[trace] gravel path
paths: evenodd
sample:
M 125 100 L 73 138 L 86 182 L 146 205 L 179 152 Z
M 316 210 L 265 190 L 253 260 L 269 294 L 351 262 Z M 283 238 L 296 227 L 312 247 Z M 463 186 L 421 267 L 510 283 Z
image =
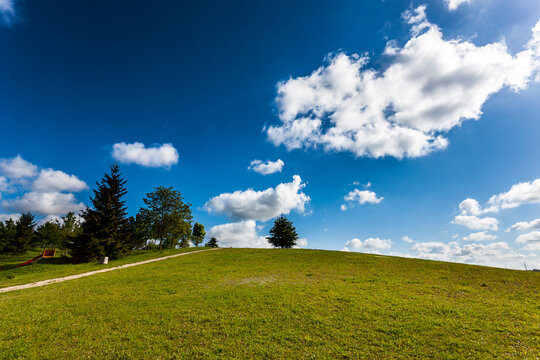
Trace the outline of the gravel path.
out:
M 142 261 L 109 268 L 105 269 L 88 272 L 69 276 L 45 280 L 27 284 L 13 286 L 2 288 L 0 288 L 0 293 L 37 287 L 58 283 L 66 281 L 94 275 L 101 273 L 122 269 L 140 265 L 154 262 L 176 257 L 186 255 L 207 251 L 217 250 L 220 248 L 210 249 L 200 250 L 183 253 Z

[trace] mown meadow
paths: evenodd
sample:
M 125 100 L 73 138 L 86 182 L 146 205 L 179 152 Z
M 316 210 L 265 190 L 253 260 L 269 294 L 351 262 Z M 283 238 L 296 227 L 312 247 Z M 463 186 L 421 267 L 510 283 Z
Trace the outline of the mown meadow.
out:
M 540 273 L 355 253 L 292 249 L 219 249 L 175 258 L 43 287 L 16 291 L 0 294 L 0 358 L 131 359 L 261 358 L 276 359 L 438 358 L 442 359 L 493 358 L 537 359 L 540 355 Z M 15 278 L 2 280 L 1 286 L 11 285 L 10 281 L 32 278 L 17 274 L 17 270 L 8 270 Z M 66 267 L 85 266 L 99 268 L 95 263 Z M 117 261 L 129 261 L 130 256 Z

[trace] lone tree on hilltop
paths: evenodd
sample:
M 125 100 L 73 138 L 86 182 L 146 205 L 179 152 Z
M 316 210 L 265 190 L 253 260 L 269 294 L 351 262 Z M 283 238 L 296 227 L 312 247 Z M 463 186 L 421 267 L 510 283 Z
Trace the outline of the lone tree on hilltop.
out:
M 90 199 L 94 208 L 88 208 L 80 213 L 83 220 L 82 227 L 82 232 L 70 244 L 71 253 L 75 260 L 82 261 L 91 261 L 103 256 L 107 256 L 112 259 L 116 259 L 130 250 L 130 238 L 126 207 L 123 198 L 127 192 L 125 185 L 126 181 L 121 176 L 119 166 L 116 164 L 110 167 L 110 174 L 105 174 L 102 178 L 100 182 L 96 183 L 98 187 L 94 192 L 94 197 Z
M 283 215 L 282 215 L 275 219 L 273 226 L 270 230 L 270 236 L 267 237 L 267 241 L 274 247 L 287 248 L 291 248 L 296 245 L 296 241 L 298 240 L 298 235 L 294 226 L 292 222 Z
M 159 248 L 174 248 L 178 245 L 185 248 L 191 234 L 191 226 L 192 216 L 190 206 L 191 204 L 184 203 L 180 192 L 175 190 L 171 187 L 158 187 L 152 192 L 147 194 L 147 197 L 143 200 L 147 207 L 140 209 L 140 220 L 148 226 L 150 238 L 159 240 Z
M 205 230 L 203 225 L 199 223 L 195 223 L 193 227 L 193 230 L 191 238 L 192 243 L 197 247 L 203 240 L 206 234 Z
M 216 248 L 219 247 L 218 244 L 217 239 L 215 237 L 211 237 L 205 245 L 205 247 L 212 247 Z

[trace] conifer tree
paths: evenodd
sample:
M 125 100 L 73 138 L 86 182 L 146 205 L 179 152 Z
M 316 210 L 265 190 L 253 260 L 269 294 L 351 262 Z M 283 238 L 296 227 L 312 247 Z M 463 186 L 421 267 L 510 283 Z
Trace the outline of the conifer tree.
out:
M 16 252 L 15 244 L 16 232 L 16 223 L 12 219 L 8 219 L 4 223 L 0 222 L 0 254 L 10 254 Z
M 269 231 L 271 236 L 267 237 L 267 241 L 274 247 L 287 248 L 291 248 L 296 245 L 298 237 L 296 230 L 292 222 L 283 215 L 282 215 L 275 219 L 273 226 Z
M 101 256 L 107 256 L 112 259 L 116 259 L 130 250 L 130 236 L 125 202 L 123 199 L 127 192 L 125 185 L 126 181 L 121 176 L 118 164 L 116 164 L 110 167 L 110 174 L 105 174 L 97 184 L 97 188 L 94 192 L 94 197 L 90 199 L 93 206 L 83 211 L 81 215 L 84 221 L 82 225 L 82 233 L 70 244 L 71 253 L 75 260 L 82 261 L 90 261 L 95 260 Z
M 21 254 L 26 252 L 30 249 L 34 234 L 34 229 L 36 224 L 34 221 L 34 215 L 29 212 L 21 214 L 20 218 L 16 221 L 16 232 L 15 241 L 13 245 L 12 244 L 13 253 Z
M 205 245 L 205 247 L 218 247 L 218 243 L 216 238 L 215 237 L 211 237 Z

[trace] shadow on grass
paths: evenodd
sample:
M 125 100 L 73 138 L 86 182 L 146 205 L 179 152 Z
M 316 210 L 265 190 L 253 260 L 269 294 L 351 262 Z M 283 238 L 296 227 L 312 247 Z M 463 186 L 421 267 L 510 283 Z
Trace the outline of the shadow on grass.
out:
M 62 256 L 63 257 L 54 258 L 50 258 L 42 259 L 33 263 L 29 264 L 23 267 L 29 267 L 34 266 L 39 263 L 41 265 L 54 265 L 69 264 L 73 264 L 72 260 L 68 257 Z M 0 265 L 0 271 L 3 271 L 15 269 L 20 264 L 16 264 L 10 263 L 12 264 L 8 264 Z M 28 260 L 31 258 L 29 258 L 26 260 L 20 262 L 23 263 Z

